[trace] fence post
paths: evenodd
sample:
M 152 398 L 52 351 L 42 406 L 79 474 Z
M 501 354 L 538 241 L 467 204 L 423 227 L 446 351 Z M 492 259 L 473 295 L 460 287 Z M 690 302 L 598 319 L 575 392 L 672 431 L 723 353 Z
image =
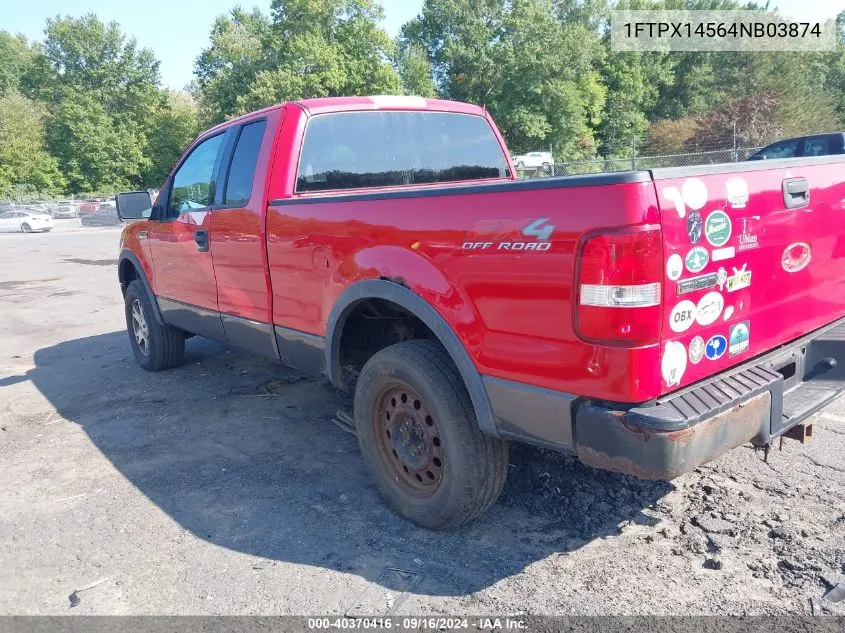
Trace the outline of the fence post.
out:
M 632 148 L 632 170 L 636 170 L 636 136 L 632 134 L 631 150 Z
M 737 141 L 737 124 L 735 120 L 733 123 L 733 162 L 738 162 Z

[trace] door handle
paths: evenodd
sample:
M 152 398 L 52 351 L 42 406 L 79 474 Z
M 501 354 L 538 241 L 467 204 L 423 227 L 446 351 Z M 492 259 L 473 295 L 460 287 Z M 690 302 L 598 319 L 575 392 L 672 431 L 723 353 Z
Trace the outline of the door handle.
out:
M 782 185 L 784 204 L 787 209 L 793 209 L 803 207 L 808 205 L 810 200 L 810 195 L 808 181 L 804 178 L 791 178 L 783 181 Z
M 194 234 L 194 239 L 196 243 L 196 247 L 197 251 L 202 252 L 207 252 L 209 249 L 209 238 L 207 230 L 197 230 Z

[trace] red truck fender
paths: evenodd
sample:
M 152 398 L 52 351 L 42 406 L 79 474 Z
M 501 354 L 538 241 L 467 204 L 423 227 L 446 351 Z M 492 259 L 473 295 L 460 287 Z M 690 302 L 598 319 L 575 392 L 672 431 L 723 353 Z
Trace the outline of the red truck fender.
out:
M 118 259 L 118 273 L 121 290 L 124 295 L 127 287 L 130 282 L 136 279 L 140 279 L 147 291 L 154 314 L 156 320 L 159 325 L 165 325 L 161 315 L 157 299 L 149 281 L 145 270 L 137 256 L 129 248 L 124 248 L 121 252 Z
M 370 279 L 351 284 L 338 298 L 329 316 L 326 331 L 325 353 L 326 371 L 331 383 L 342 389 L 344 385 L 340 363 L 340 347 L 343 329 L 347 319 L 359 302 L 370 299 L 381 299 L 397 304 L 417 317 L 433 332 L 448 353 L 460 373 L 472 401 L 480 429 L 488 436 L 499 437 L 494 414 L 480 375 L 468 352 L 450 325 L 428 302 L 407 287 L 386 279 Z

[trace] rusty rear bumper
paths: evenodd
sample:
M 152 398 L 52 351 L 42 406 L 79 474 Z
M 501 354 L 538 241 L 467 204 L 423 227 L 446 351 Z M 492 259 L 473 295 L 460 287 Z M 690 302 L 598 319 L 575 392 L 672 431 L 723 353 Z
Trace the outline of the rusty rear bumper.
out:
M 593 467 L 625 473 L 646 479 L 672 479 L 737 447 L 750 442 L 762 446 L 785 434 L 823 407 L 845 390 L 845 319 L 831 325 L 740 366 L 657 401 L 630 408 L 582 400 L 573 404 L 573 448 L 580 461 Z

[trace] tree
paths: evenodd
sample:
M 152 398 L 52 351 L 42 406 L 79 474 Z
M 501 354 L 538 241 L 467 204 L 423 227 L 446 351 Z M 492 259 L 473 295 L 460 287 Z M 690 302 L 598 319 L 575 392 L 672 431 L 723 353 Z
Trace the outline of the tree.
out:
M 144 154 L 145 139 L 140 136 L 134 126 L 115 121 L 93 95 L 86 92 L 66 90 L 47 125 L 47 140 L 53 154 L 57 159 L 72 192 L 98 192 L 115 191 L 140 186 L 140 173 L 149 168 L 150 159 Z
M 160 187 L 170 170 L 184 150 L 200 131 L 197 107 L 191 95 L 184 92 L 168 91 L 166 103 L 156 112 L 152 119 L 152 127 L 149 132 L 145 154 L 149 157 L 150 161 L 146 168 L 141 172 L 140 185 L 146 187 Z
M 212 122 L 272 104 L 294 99 L 363 94 L 395 94 L 401 91 L 399 77 L 389 61 L 393 53 L 393 43 L 378 23 L 383 17 L 383 10 L 371 0 L 273 0 L 269 19 L 258 10 L 248 13 L 236 8 L 228 17 L 218 17 L 212 29 L 210 46 L 202 52 L 196 63 L 197 95 L 203 111 Z
M 0 198 L 7 197 L 13 188 L 23 188 L 34 193 L 52 194 L 61 191 L 65 185 L 56 161 L 45 149 L 44 112 L 43 108 L 17 93 L 10 93 L 0 98 Z
M 395 63 L 404 94 L 426 97 L 437 97 L 437 91 L 432 78 L 432 70 L 424 49 L 417 44 L 402 45 L 401 39 L 397 44 L 397 51 Z
M 603 53 L 597 32 L 578 22 L 563 24 L 557 20 L 551 0 L 425 0 L 422 14 L 403 27 L 401 35 L 403 46 L 418 45 L 424 49 L 431 64 L 434 83 L 444 97 L 483 105 L 491 111 L 512 148 L 517 151 L 537 149 L 553 145 L 558 158 L 577 158 L 593 155 L 595 151 L 594 128 L 600 120 L 606 94 L 595 65 Z
M 14 36 L 5 31 L 0 31 L 0 96 L 13 92 L 20 92 L 23 80 L 31 70 L 39 53 L 38 48 L 30 45 L 24 37 L 20 35 Z

